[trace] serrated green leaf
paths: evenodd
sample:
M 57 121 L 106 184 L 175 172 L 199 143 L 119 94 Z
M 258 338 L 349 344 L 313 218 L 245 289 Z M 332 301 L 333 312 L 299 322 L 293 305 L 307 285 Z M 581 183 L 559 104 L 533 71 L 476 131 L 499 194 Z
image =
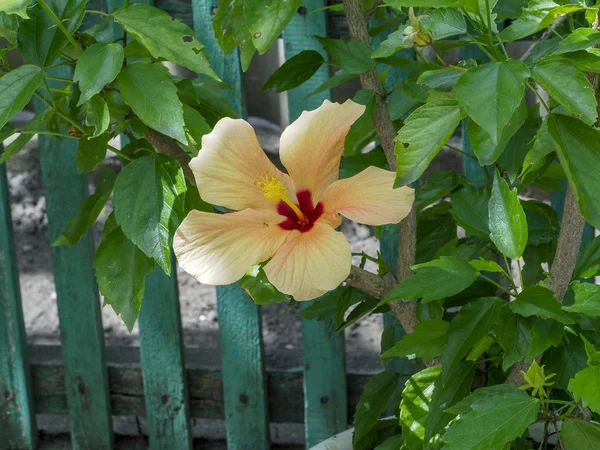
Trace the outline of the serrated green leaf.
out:
M 487 238 L 489 235 L 489 217 L 488 206 L 490 198 L 490 191 L 487 187 L 477 188 L 468 185 L 452 193 L 451 200 L 452 208 L 450 212 L 458 225 L 462 227 L 468 233 Z
M 407 299 L 414 300 L 421 298 L 424 303 L 445 298 L 457 294 L 470 286 L 479 276 L 479 272 L 465 261 L 455 257 L 440 257 L 442 258 L 426 263 L 416 265 L 411 268 L 415 274 L 399 284 L 389 293 L 385 297 L 380 304 L 384 304 L 393 301 L 401 299 Z M 436 281 L 432 285 L 432 280 Z
M 431 33 L 434 41 L 436 41 L 457 35 L 466 33 L 467 29 L 465 17 L 458 10 L 449 8 L 447 9 L 434 9 L 427 12 L 421 22 L 422 26 Z
M 182 169 L 176 160 L 166 155 L 152 154 L 138 159 L 127 165 L 119 174 L 115 184 L 113 202 L 117 223 L 121 226 L 123 233 L 149 257 L 153 258 L 168 275 L 171 270 L 171 247 L 174 233 L 184 217 L 186 184 Z
M 118 77 L 118 85 L 124 100 L 144 124 L 187 145 L 184 129 L 184 122 L 182 105 L 177 95 L 177 89 L 163 66 L 159 64 L 136 63 L 127 65 L 120 73 Z
M 483 259 L 475 260 L 469 262 L 469 264 L 479 271 L 502 273 L 505 271 L 497 262 Z
M 260 54 L 264 54 L 276 40 L 302 4 L 302 0 L 293 0 L 273 2 L 266 3 L 262 0 L 244 0 L 243 3 L 246 24 L 251 35 L 253 44 Z
M 17 43 L 17 34 L 19 26 L 19 19 L 15 15 L 11 15 L 1 12 L 0 13 L 0 37 L 3 37 L 8 40 L 11 44 L 16 45 Z
M 505 29 L 501 31 L 500 36 L 504 42 L 522 39 L 534 33 L 545 27 L 543 25 L 546 19 L 554 9 L 560 5 L 550 0 L 531 0 L 523 9 L 518 19 L 514 21 Z
M 542 123 L 535 137 L 532 149 L 526 155 L 523 165 L 523 175 L 537 169 L 543 165 L 546 156 L 554 151 L 554 143 L 548 129 L 548 121 L 546 118 Z
M 81 239 L 91 228 L 102 211 L 112 192 L 117 174 L 109 168 L 103 168 L 99 171 L 95 194 L 89 196 L 80 207 L 76 214 L 68 221 L 62 233 L 51 245 L 56 246 L 64 245 L 73 246 L 77 244 Z
M 323 64 L 325 60 L 319 52 L 312 50 L 306 50 L 301 52 L 289 59 L 271 75 L 262 88 L 263 91 L 268 89 L 275 88 L 278 93 L 283 92 L 296 87 L 309 80 Z
M 417 83 L 427 88 L 447 92 L 451 91 L 458 80 L 462 76 L 464 72 L 451 68 L 441 68 L 437 70 L 429 70 L 422 73 L 418 78 Z
M 570 324 L 574 323 L 561 309 L 561 305 L 556 299 L 552 291 L 542 286 L 536 285 L 526 287 L 510 304 L 510 308 L 513 312 L 525 317 L 537 316 L 543 319 L 552 319 L 565 324 Z
M 576 374 L 579 371 L 587 366 L 587 359 L 583 341 L 578 337 L 566 332 L 559 344 L 555 347 L 550 347 L 544 354 L 541 364 L 546 365 L 546 373 L 556 373 L 557 375 L 553 380 L 555 383 L 554 387 L 561 389 L 567 389 L 569 382 Z
M 590 283 L 582 283 L 575 281 L 571 286 L 574 292 L 575 296 L 574 304 L 569 306 L 563 306 L 562 309 L 566 311 L 584 314 L 591 317 L 600 317 L 600 286 Z
M 511 118 L 524 99 L 525 83 L 529 76 L 529 70 L 525 64 L 519 61 L 508 60 L 500 63 L 489 63 L 469 69 L 458 81 L 456 85 L 456 98 L 459 104 L 466 109 L 469 116 L 473 120 L 489 134 L 495 146 L 500 142 L 503 130 L 507 127 Z
M 0 79 L 0 129 L 4 127 L 14 114 L 21 111 L 29 102 L 34 93 L 41 83 L 43 79 L 43 70 L 39 67 L 32 65 L 23 65 L 3 75 Z
M 404 31 L 406 27 L 405 25 L 398 30 L 391 33 L 380 43 L 378 48 L 372 53 L 372 58 L 386 58 L 391 56 L 403 49 L 407 48 L 405 40 Z
M 25 63 L 45 67 L 50 65 L 57 59 L 68 44 L 68 40 L 52 19 L 39 5 L 35 4 L 29 11 L 30 19 L 21 22 L 18 32 L 18 47 Z M 82 22 L 85 14 L 85 7 L 88 0 L 45 0 L 46 4 L 54 13 L 68 32 L 73 33 L 78 29 Z
M 202 144 L 202 137 L 210 132 L 212 129 L 204 117 L 194 108 L 184 103 L 182 104 L 183 108 L 184 119 L 186 130 L 186 134 L 188 138 L 188 144 L 184 149 L 193 157 L 197 156 Z
M 531 339 L 529 351 L 526 357 L 525 361 L 532 361 L 536 356 L 541 354 L 551 347 L 557 347 L 560 343 L 564 333 L 564 325 L 553 320 L 544 320 L 538 319 L 535 322 L 531 330 Z
M 93 137 L 98 137 L 108 130 L 110 125 L 110 112 L 108 106 L 102 97 L 98 95 L 91 98 L 86 104 L 86 117 L 85 122 L 87 126 L 94 127 Z
M 488 396 L 471 404 L 469 412 L 461 416 L 457 421 L 452 424 L 444 436 L 446 444 L 445 449 L 452 450 L 502 449 L 505 445 L 522 435 L 530 424 L 537 420 L 540 409 L 540 404 L 539 400 L 530 396 L 513 385 L 508 385 L 511 392 L 492 396 Z M 479 390 L 485 390 L 491 388 L 483 388 Z
M 555 55 L 583 50 L 596 46 L 600 43 L 600 32 L 591 28 L 576 28 L 562 40 L 560 42 L 553 54 Z
M 593 411 L 600 414 L 600 366 L 597 366 L 587 367 L 577 373 L 569 382 L 568 388 L 576 402 L 582 402 L 584 407 L 588 407 Z
M 146 255 L 130 241 L 126 238 L 121 229 L 117 227 L 112 232 L 105 234 L 96 252 L 94 266 L 99 289 L 107 304 L 111 305 L 116 313 L 120 315 L 130 332 L 138 317 L 145 288 L 145 277 L 154 270 L 154 261 Z
M 84 137 L 80 138 L 79 140 L 77 152 L 77 159 L 78 173 L 84 173 L 93 171 L 105 158 L 108 147 L 108 143 L 110 139 L 110 133 L 106 133 L 96 138 Z
M 87 48 L 78 60 L 74 75 L 73 80 L 78 83 L 81 91 L 81 95 L 78 104 L 80 106 L 97 94 L 100 93 L 105 86 L 115 80 L 123 65 L 124 57 L 123 46 L 116 44 L 96 43 Z
M 288 297 L 284 294 L 280 292 L 270 283 L 265 274 L 261 264 L 258 264 L 251 267 L 246 274 L 240 281 L 240 285 L 257 305 L 266 305 L 274 303 L 280 303 L 286 300 Z
M 549 131 L 556 145 L 556 149 L 562 166 L 565 172 L 570 185 L 576 197 L 582 214 L 594 227 L 600 227 L 600 205 L 597 200 L 600 196 L 600 179 L 595 174 L 595 168 L 600 167 L 600 131 L 574 118 L 558 114 L 554 114 L 549 117 L 548 122 Z
M 3 0 L 0 6 L 0 11 L 9 15 L 17 15 L 24 19 L 28 19 L 27 10 L 28 6 L 31 4 L 31 0 Z
M 441 377 L 436 380 L 433 393 L 429 407 L 429 411 L 425 435 L 425 441 L 427 442 L 443 429 L 452 419 L 453 415 L 446 412 L 447 408 L 451 407 L 466 397 L 471 391 L 471 386 L 475 374 L 476 364 L 471 361 L 464 361 L 456 365 L 452 370 L 445 384 L 441 382 Z
M 502 370 L 506 371 L 516 363 L 525 358 L 529 351 L 530 343 L 532 338 L 531 334 L 532 320 L 513 313 L 506 305 L 502 310 L 499 322 L 494 332 L 498 343 L 504 350 L 502 365 Z
M 334 64 L 343 69 L 348 73 L 353 74 L 360 74 L 366 72 L 374 67 L 375 63 L 371 58 L 371 53 L 369 48 L 362 42 L 354 39 L 333 39 L 316 36 L 317 39 L 331 58 Z
M 493 325 L 497 322 L 502 304 L 501 299 L 494 297 L 488 297 L 475 300 L 467 304 L 459 311 L 450 324 L 448 341 L 442 353 L 442 365 L 444 369 L 442 377 L 444 383 L 445 383 L 454 366 L 464 357 L 468 354 L 470 349 L 484 336 L 489 332 Z
M 489 204 L 489 216 L 490 238 L 501 253 L 510 258 L 517 259 L 521 257 L 527 244 L 528 238 L 528 230 L 526 218 L 522 205 L 520 203 L 516 189 L 510 190 L 505 180 L 496 171 Z
M 585 76 L 575 65 L 565 58 L 553 58 L 542 62 L 535 65 L 532 70 L 532 77 L 545 91 L 561 105 L 570 112 L 575 115 L 581 116 L 582 120 L 590 125 L 596 122 L 598 115 L 596 110 L 597 104 L 592 85 Z
M 420 186 L 416 193 L 416 198 L 415 202 L 418 210 L 422 210 L 427 206 L 446 196 L 454 190 L 460 185 L 466 182 L 466 178 L 451 171 L 437 172 L 437 171 L 430 174 L 424 184 Z
M 551 243 L 558 238 L 559 228 L 559 220 L 555 209 L 551 206 L 539 201 L 523 201 L 522 205 L 524 209 L 528 226 L 528 245 L 535 245 Z
M 586 244 L 577 256 L 577 260 L 573 274 L 573 278 L 591 278 L 599 274 L 600 274 L 600 235 Z
M 600 73 L 600 56 L 596 53 L 591 53 L 596 51 L 596 49 L 590 49 L 586 51 L 581 51 L 566 53 L 560 56 L 568 59 L 576 65 L 580 70 L 585 72 Z
M 213 29 L 216 37 L 223 52 L 228 53 L 238 46 L 240 47 L 240 57 L 243 71 L 247 70 L 254 54 L 256 50 L 253 43 L 252 37 L 247 27 L 244 12 L 244 0 L 218 0 L 216 12 L 214 16 Z
M 460 123 L 461 117 L 460 109 L 456 101 L 450 100 L 441 100 L 425 104 L 414 111 L 407 119 L 396 137 L 397 175 L 395 183 L 395 187 L 407 185 L 417 180 L 446 143 Z
M 571 417 L 565 419 L 562 425 L 560 438 L 565 450 L 600 450 L 600 425 Z
M 129 33 L 146 47 L 154 58 L 165 58 L 173 63 L 186 67 L 194 72 L 203 74 L 218 80 L 219 78 L 211 67 L 203 51 L 204 45 L 197 40 L 195 32 L 181 21 L 172 17 L 168 13 L 149 5 L 141 3 L 135 3 L 113 12 L 112 17 Z
M 390 400 L 398 387 L 400 375 L 394 372 L 389 371 L 385 371 L 375 375 L 367 384 L 356 407 L 355 426 L 355 431 L 353 435 L 353 442 L 356 443 L 370 431 L 385 410 Z
M 425 369 L 411 376 L 406 382 L 405 387 L 402 393 L 402 400 L 400 404 L 400 423 L 407 448 L 412 449 L 423 448 L 425 443 L 424 438 L 428 420 L 428 414 L 434 389 L 434 384 L 439 377 L 442 369 L 440 366 L 434 366 Z
M 427 320 L 416 325 L 412 333 L 407 334 L 390 349 L 381 354 L 382 359 L 397 357 L 407 357 L 413 355 L 413 357 L 421 358 L 425 361 L 429 361 L 440 355 L 447 339 L 449 323 L 442 320 Z

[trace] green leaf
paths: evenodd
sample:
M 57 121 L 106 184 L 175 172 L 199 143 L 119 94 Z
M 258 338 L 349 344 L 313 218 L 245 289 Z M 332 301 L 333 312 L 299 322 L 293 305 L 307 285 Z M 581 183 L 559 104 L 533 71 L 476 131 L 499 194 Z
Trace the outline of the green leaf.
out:
M 463 228 L 468 233 L 486 238 L 489 236 L 489 220 L 488 205 L 490 198 L 490 192 L 488 188 L 476 188 L 472 186 L 465 186 L 451 194 L 451 199 L 452 209 L 449 210 L 457 224 Z
M 461 4 L 461 0 L 385 0 L 384 3 L 390 6 L 395 8 L 410 7 L 425 7 L 436 8 L 453 7 L 457 7 Z
M 136 63 L 127 65 L 118 76 L 118 85 L 124 100 L 132 109 L 135 114 L 148 126 L 184 144 L 188 143 L 184 131 L 184 122 L 182 105 L 177 95 L 177 89 L 163 66 L 159 64 Z
M 115 184 L 113 202 L 116 219 L 124 234 L 149 257 L 154 258 L 168 275 L 171 270 L 170 250 L 174 233 L 184 217 L 186 184 L 182 169 L 176 160 L 166 155 L 152 154 L 135 160 L 124 168 L 119 174 Z
M 4 75 L 0 78 L 0 129 L 4 127 L 13 116 L 27 105 L 36 90 L 40 85 L 43 79 L 43 70 L 39 67 L 31 65 L 24 65 Z
M 559 344 L 555 347 L 551 347 L 545 352 L 541 363 L 546 366 L 547 373 L 555 373 L 558 375 L 552 380 L 556 381 L 554 387 L 561 389 L 567 389 L 570 379 L 574 377 L 578 371 L 587 366 L 587 360 L 584 346 L 582 341 L 579 337 L 567 332 L 566 332 Z
M 404 442 L 404 438 L 400 435 L 396 435 L 391 437 L 387 439 L 376 447 L 375 446 L 374 450 L 401 450 L 402 446 Z M 332 6 L 338 6 L 337 4 Z M 341 6 L 343 5 L 338 5 Z
M 96 138 L 84 137 L 80 138 L 79 140 L 77 152 L 77 159 L 78 173 L 84 173 L 93 171 L 105 158 L 110 138 L 110 133 L 106 133 Z
M 573 279 L 582 278 L 591 278 L 599 274 L 600 274 L 600 235 L 586 244 L 583 249 L 579 252 L 573 275 Z
M 400 375 L 394 372 L 389 371 L 385 371 L 376 375 L 368 382 L 362 395 L 357 405 L 355 419 L 355 431 L 353 437 L 353 442 L 356 443 L 371 430 L 387 407 L 390 400 L 395 393 L 399 383 Z
M 531 332 L 532 323 L 531 319 L 526 318 L 512 312 L 505 306 L 502 311 L 498 324 L 494 332 L 498 343 L 504 350 L 502 365 L 502 370 L 506 371 L 516 363 L 525 358 L 529 350 L 532 337 Z
M 596 53 L 591 53 L 597 51 L 594 49 L 590 49 L 587 51 L 580 51 L 562 54 L 561 56 L 568 59 L 574 63 L 581 71 L 587 72 L 600 73 L 600 56 Z
M 550 154 L 554 151 L 554 143 L 548 129 L 548 121 L 546 118 L 542 123 L 535 137 L 532 149 L 527 154 L 523 163 L 523 175 L 534 171 L 543 166 L 546 156 Z
M 19 19 L 14 15 L 9 15 L 0 11 L 0 37 L 6 38 L 11 44 L 16 45 L 17 43 L 17 34 L 19 26 Z
M 469 262 L 469 264 L 479 271 L 493 272 L 498 273 L 504 273 L 504 270 L 497 262 L 483 259 L 475 260 Z
M 0 11 L 9 15 L 17 15 L 24 19 L 28 19 L 27 10 L 28 6 L 31 4 L 31 0 L 3 0 L 0 6 Z
M 561 40 L 557 48 L 553 53 L 558 54 L 568 53 L 587 49 L 595 46 L 600 43 L 600 32 L 591 28 L 577 28 L 567 35 L 565 39 Z
M 424 303 L 445 298 L 457 294 L 470 286 L 479 277 L 479 272 L 464 260 L 454 257 L 440 257 L 442 258 L 426 263 L 416 265 L 411 267 L 415 274 L 399 284 L 389 293 L 385 297 L 381 302 L 382 304 L 401 299 L 415 300 L 421 298 Z M 435 283 L 431 284 L 434 279 Z
M 600 414 L 600 366 L 596 365 L 596 366 L 587 367 L 577 373 L 569 382 L 568 388 L 576 402 L 582 402 L 584 407 L 588 407 L 593 411 Z
M 76 68 L 74 74 L 73 80 L 79 83 L 81 94 L 78 104 L 80 106 L 95 95 L 101 92 L 105 86 L 115 80 L 123 65 L 124 57 L 123 46 L 116 44 L 96 43 L 87 48 L 77 61 Z
M 429 441 L 447 425 L 453 417 L 453 415 L 445 411 L 463 399 L 470 393 L 475 373 L 476 365 L 473 361 L 464 361 L 456 365 L 452 370 L 445 384 L 441 382 L 441 377 L 436 380 L 435 385 L 429 406 L 429 411 L 425 435 L 425 442 Z
M 76 214 L 68 221 L 62 233 L 51 245 L 56 246 L 64 245 L 73 246 L 77 244 L 81 239 L 91 228 L 102 211 L 112 192 L 117 174 L 109 168 L 102 168 L 99 172 L 96 184 L 96 190 L 94 194 L 88 197 L 80 207 Z
M 513 385 L 509 385 L 510 392 L 486 397 L 470 405 L 470 411 L 460 417 L 457 421 L 452 424 L 444 436 L 446 443 L 445 449 L 452 450 L 502 449 L 508 443 L 521 436 L 527 429 L 529 425 L 537 420 L 540 409 L 540 404 L 539 400 L 530 396 Z M 491 388 L 483 388 L 478 391 L 483 391 Z
M 489 204 L 489 216 L 490 238 L 501 253 L 510 258 L 517 259 L 521 257 L 527 244 L 528 238 L 528 231 L 526 217 L 523 209 L 520 203 L 516 189 L 510 190 L 505 180 L 496 172 Z
M 571 286 L 575 295 L 575 300 L 573 305 L 567 306 L 563 306 L 562 309 L 566 311 L 584 314 L 591 317 L 600 317 L 600 286 L 590 283 L 582 283 L 575 281 Z
M 223 52 L 228 53 L 238 46 L 240 47 L 240 57 L 243 71 L 247 70 L 255 52 L 255 48 L 252 40 L 252 36 L 247 28 L 244 12 L 244 0 L 218 0 L 218 6 L 214 16 L 213 29 L 216 37 Z
M 538 319 L 535 322 L 531 330 L 531 339 L 529 351 L 525 360 L 529 361 L 533 360 L 536 356 L 541 354 L 551 347 L 557 347 L 561 342 L 564 332 L 564 325 L 553 320 L 544 320 Z
M 104 297 L 106 303 L 111 305 L 116 313 L 120 315 L 123 321 L 131 332 L 139 314 L 144 293 L 146 276 L 154 270 L 154 261 L 146 255 L 130 241 L 126 237 L 118 226 L 113 232 L 105 234 L 97 250 L 94 263 L 95 272 L 100 292 Z
M 421 25 L 431 33 L 434 41 L 444 39 L 448 37 L 466 33 L 467 29 L 465 17 L 460 12 L 455 9 L 434 9 L 427 12 L 421 22 Z
M 18 33 L 18 47 L 26 64 L 32 64 L 42 67 L 46 67 L 52 64 L 60 55 L 69 43 L 66 37 L 51 18 L 39 5 L 35 4 L 29 11 L 30 19 L 21 22 Z M 87 0 L 45 0 L 46 5 L 50 8 L 68 31 L 73 34 L 83 22 Z
M 445 383 L 454 366 L 464 357 L 468 354 L 470 349 L 489 332 L 498 319 L 502 303 L 499 298 L 492 297 L 476 299 L 467 304 L 459 311 L 450 324 L 448 340 L 442 354 L 442 359 L 444 371 L 442 378 Z
M 435 70 L 429 70 L 422 73 L 418 78 L 417 83 L 427 88 L 447 92 L 451 91 L 458 80 L 462 76 L 464 72 L 451 68 L 443 68 Z
M 272 2 L 266 3 L 262 0 L 245 0 L 243 1 L 246 24 L 251 35 L 253 44 L 260 54 L 264 54 L 276 40 L 298 10 L 302 4 L 302 0 L 296 0 Z
M 596 168 L 600 168 L 600 131 L 587 125 L 578 119 L 562 115 L 554 114 L 549 117 L 548 122 L 549 131 L 556 145 L 556 149 L 562 166 L 565 172 L 570 185 L 576 197 L 582 214 L 594 227 L 600 228 L 600 205 L 597 200 L 600 195 L 600 178 L 595 175 Z
M 365 44 L 360 41 L 353 39 L 332 39 L 316 36 L 317 39 L 331 58 L 335 65 L 343 69 L 348 73 L 353 74 L 361 74 L 375 67 L 375 63 L 371 58 L 371 51 Z
M 469 69 L 459 80 L 456 85 L 456 98 L 460 105 L 466 109 L 469 116 L 489 134 L 494 144 L 499 144 L 503 132 L 515 112 L 521 104 L 524 98 L 525 83 L 529 76 L 529 70 L 524 63 L 514 60 L 508 60 L 500 63 L 489 63 Z
M 381 354 L 381 358 L 384 359 L 395 357 L 401 357 L 421 358 L 425 361 L 429 361 L 440 355 L 447 339 L 449 324 L 442 320 L 427 320 L 415 326 L 413 332 L 407 334 L 390 349 Z
M 600 425 L 571 417 L 565 419 L 562 425 L 561 432 L 561 441 L 564 446 L 564 450 L 600 450 Z
M 402 393 L 402 399 L 400 405 L 400 423 L 407 448 L 412 449 L 418 449 L 423 448 L 426 443 L 424 440 L 425 432 L 428 421 L 428 413 L 430 409 L 431 400 L 434 389 L 434 385 L 440 376 L 441 370 L 441 366 L 433 366 L 425 369 L 411 376 L 406 382 L 405 387 Z
M 231 106 L 225 96 L 220 93 L 212 80 L 186 79 L 177 84 L 179 94 L 182 98 L 184 102 L 193 107 L 203 116 L 211 127 L 215 125 L 221 118 L 225 117 L 238 118 L 239 114 Z
M 528 227 L 528 245 L 536 245 L 550 243 L 557 239 L 559 231 L 559 223 L 558 216 L 555 209 L 551 206 L 539 201 L 523 201 L 522 203 L 526 216 Z
M 380 150 L 375 149 L 367 153 L 355 155 L 343 158 L 340 165 L 340 179 L 348 178 L 361 172 L 365 169 L 371 166 L 385 168 L 387 163 L 384 153 Z
M 21 134 L 12 142 L 8 145 L 0 155 L 0 164 L 6 162 L 11 157 L 18 153 L 34 136 L 33 132 L 32 134 Z M 53 112 L 52 108 L 48 108 L 35 115 L 33 119 L 24 127 L 24 131 L 36 131 L 40 130 L 48 119 L 52 116 Z
M 197 156 L 202 144 L 202 137 L 210 132 L 212 129 L 200 112 L 194 108 L 184 103 L 182 104 L 183 108 L 185 126 L 188 139 L 188 145 L 184 149 L 193 157 Z
M 270 76 L 263 87 L 262 91 L 275 87 L 278 93 L 283 92 L 296 87 L 309 80 L 317 71 L 325 61 L 319 52 L 312 50 L 306 50 L 301 52 L 289 59 Z
M 554 58 L 541 62 L 535 65 L 532 70 L 532 77 L 541 87 L 547 91 L 550 96 L 571 113 L 575 115 L 581 116 L 583 121 L 589 124 L 595 124 L 598 115 L 596 110 L 597 104 L 592 85 L 585 76 L 575 65 L 565 58 Z
M 372 53 L 372 58 L 386 58 L 391 56 L 403 49 L 408 48 L 405 44 L 404 37 L 404 29 L 407 27 L 401 27 L 400 29 L 391 33 L 382 41 L 377 49 Z
M 164 58 L 171 62 L 185 67 L 197 73 L 204 74 L 218 80 L 219 78 L 211 67 L 203 51 L 204 45 L 197 40 L 195 32 L 181 21 L 172 17 L 168 13 L 149 5 L 141 3 L 136 3 L 112 12 L 113 19 L 137 40 L 147 48 L 154 58 Z
M 510 309 L 514 312 L 525 317 L 536 316 L 545 319 L 552 319 L 565 324 L 570 324 L 574 323 L 561 309 L 561 305 L 556 299 L 552 291 L 542 286 L 536 285 L 526 287 L 510 304 Z
M 93 137 L 98 137 L 108 130 L 110 125 L 110 112 L 108 106 L 102 97 L 98 95 L 94 95 L 86 104 L 86 117 L 85 121 L 86 125 L 94 127 Z
M 416 200 L 415 202 L 418 210 L 422 210 L 427 206 L 446 196 L 453 191 L 460 185 L 466 182 L 466 178 L 451 171 L 437 172 L 437 171 L 428 175 L 426 182 L 420 186 L 416 193 Z
M 448 211 L 450 206 L 448 202 L 441 202 L 433 206 L 424 210 L 418 214 L 417 221 L 417 249 L 416 262 L 420 263 L 430 261 L 436 258 L 437 251 L 456 238 L 457 238 L 457 227 Z
M 542 29 L 546 18 L 550 15 L 551 11 L 559 5 L 552 0 L 531 0 L 523 9 L 521 14 L 518 19 L 505 29 L 501 31 L 500 36 L 503 41 L 514 41 L 522 39 Z
M 256 264 L 250 268 L 244 277 L 240 280 L 240 287 L 245 290 L 255 303 L 259 305 L 266 305 L 274 303 L 280 303 L 287 300 L 287 296 L 276 289 L 268 280 L 261 264 Z
M 317 94 L 331 89 L 347 81 L 354 79 L 358 75 L 350 73 L 343 69 L 337 71 L 329 78 L 316 89 L 306 96 L 309 97 Z
M 415 110 L 407 119 L 396 137 L 397 175 L 395 183 L 395 187 L 407 185 L 415 181 L 419 178 L 455 131 L 461 121 L 461 113 L 458 104 L 452 100 L 439 100 L 424 105 Z
M 468 120 L 467 129 L 469 139 L 475 154 L 482 165 L 488 165 L 492 164 L 502 157 L 505 150 L 513 138 L 525 124 L 527 117 L 527 108 L 524 100 L 519 107 L 514 113 L 506 126 L 502 132 L 499 143 L 494 143 L 489 134 L 473 120 Z

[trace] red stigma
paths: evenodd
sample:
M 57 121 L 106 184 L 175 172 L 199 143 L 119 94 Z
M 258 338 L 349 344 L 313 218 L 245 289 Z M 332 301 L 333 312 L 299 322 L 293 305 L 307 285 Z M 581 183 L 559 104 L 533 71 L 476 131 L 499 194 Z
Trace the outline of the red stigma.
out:
M 280 215 L 287 217 L 287 219 L 280 223 L 279 227 L 285 230 L 298 230 L 301 232 L 305 232 L 309 231 L 324 212 L 323 204 L 319 202 L 315 207 L 312 200 L 312 193 L 308 190 L 296 192 L 298 202 L 297 206 L 306 217 L 301 221 L 289 205 L 282 201 L 279 202 L 277 206 L 277 210 Z

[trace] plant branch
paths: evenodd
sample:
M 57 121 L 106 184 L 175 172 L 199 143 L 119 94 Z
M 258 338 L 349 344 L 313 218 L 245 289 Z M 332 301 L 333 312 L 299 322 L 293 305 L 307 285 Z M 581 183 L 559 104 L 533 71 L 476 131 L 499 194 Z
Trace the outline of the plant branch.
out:
M 520 60 L 523 61 L 527 59 L 530 56 L 540 43 L 550 38 L 558 27 L 564 23 L 567 19 L 567 15 L 562 15 L 542 34 L 538 40 L 533 43 L 521 57 Z
M 359 76 L 363 88 L 373 90 L 376 94 L 376 107 L 372 119 L 380 142 L 384 151 L 390 170 L 396 171 L 395 144 L 394 140 L 396 135 L 395 127 L 389 113 L 382 83 L 375 68 Z M 416 211 L 413 204 L 412 212 L 400 223 L 399 236 L 399 243 L 397 265 L 397 279 L 386 283 L 388 292 L 394 287 L 396 282 L 400 282 L 413 275 L 410 266 L 415 264 L 416 241 Z M 360 0 L 343 0 L 344 8 L 351 37 L 362 42 L 370 48 L 371 43 L 368 31 L 368 17 L 362 10 Z M 402 300 L 388 304 L 407 333 L 411 333 L 417 323 L 415 311 L 416 305 L 414 301 L 409 302 Z

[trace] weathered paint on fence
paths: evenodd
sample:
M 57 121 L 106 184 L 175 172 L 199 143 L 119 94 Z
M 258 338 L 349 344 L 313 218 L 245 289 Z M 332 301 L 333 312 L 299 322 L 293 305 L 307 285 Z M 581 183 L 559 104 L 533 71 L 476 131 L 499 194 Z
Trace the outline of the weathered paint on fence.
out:
M 260 309 L 237 284 L 217 287 L 217 303 L 221 360 L 223 379 L 227 440 L 229 448 L 244 450 L 261 450 L 269 448 L 269 436 L 262 340 L 261 313 Z M 212 26 L 213 12 L 216 5 L 210 0 L 192 0 L 194 27 L 211 58 L 211 64 L 218 75 L 235 89 L 228 93 L 229 100 L 240 116 L 245 117 L 244 97 L 241 68 L 237 49 L 227 55 L 223 54 L 214 36 Z
M 154 412 L 147 419 L 150 449 L 181 449 L 192 448 L 192 429 L 189 414 L 189 404 L 183 352 L 184 347 L 181 322 L 176 269 L 169 277 L 157 266 L 147 279 L 144 297 L 139 318 L 140 348 L 144 385 L 146 408 Z M 123 0 L 107 0 L 109 12 L 123 5 Z M 153 4 L 153 0 L 132 0 L 131 3 Z
M 344 333 L 332 335 L 332 321 L 302 320 L 302 340 L 303 344 L 305 436 L 308 448 L 348 428 L 345 364 Z M 312 12 L 327 5 L 325 0 L 306 0 L 283 33 L 286 60 L 305 50 L 313 50 L 321 52 L 326 59 L 326 54 L 314 36 L 326 36 L 327 32 L 326 28 L 327 16 L 325 12 Z M 295 89 L 288 91 L 288 107 L 290 123 L 296 120 L 304 110 L 314 110 L 331 96 L 329 90 L 309 97 L 307 96 L 329 78 L 329 68 L 324 66 L 307 82 Z M 301 302 L 301 308 L 307 308 L 313 302 Z
M 30 371 L 20 292 L 18 270 L 13 234 L 6 169 L 6 164 L 1 164 L 0 169 L 0 360 L 0 445 L 16 449 L 33 449 L 37 443 L 37 431 L 34 408 L 32 401 Z
M 112 431 L 110 407 L 99 296 L 92 267 L 94 252 L 93 238 L 89 232 L 75 247 L 60 246 L 50 248 L 56 289 L 61 339 L 66 370 L 65 372 L 73 449 L 112 449 Z M 66 223 L 77 211 L 88 195 L 88 176 L 78 174 L 76 160 L 77 140 L 59 139 L 48 136 L 39 136 L 40 156 L 47 211 L 50 243 L 61 234 Z M 65 77 L 70 74 L 63 68 L 53 70 L 52 76 Z

